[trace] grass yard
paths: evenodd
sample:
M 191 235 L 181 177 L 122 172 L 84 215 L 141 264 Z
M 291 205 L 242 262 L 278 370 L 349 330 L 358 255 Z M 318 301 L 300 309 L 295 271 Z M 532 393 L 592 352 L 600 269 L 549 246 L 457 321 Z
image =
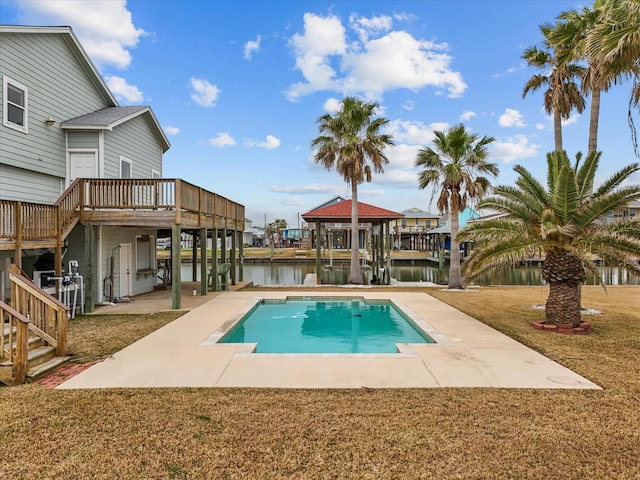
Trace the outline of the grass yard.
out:
M 593 286 L 583 289 L 583 306 L 603 311 L 587 317 L 596 332 L 588 336 L 568 336 L 536 331 L 528 323 L 545 315 L 531 306 L 545 302 L 547 290 L 542 287 L 490 287 L 471 292 L 450 292 L 436 288 L 421 289 L 565 365 L 604 387 L 602 391 L 470 389 L 373 390 L 141 389 L 77 391 L 47 389 L 37 384 L 0 388 L 0 479 L 355 479 L 640 479 L 640 286 L 609 287 L 608 294 Z M 70 323 L 70 345 L 80 363 L 107 356 L 175 318 L 176 312 L 151 315 L 119 316 L 84 316 Z

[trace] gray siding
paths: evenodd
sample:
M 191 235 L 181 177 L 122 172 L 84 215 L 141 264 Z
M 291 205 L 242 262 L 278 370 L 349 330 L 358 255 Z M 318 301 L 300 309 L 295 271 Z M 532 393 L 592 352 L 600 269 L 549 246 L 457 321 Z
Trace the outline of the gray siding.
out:
M 53 204 L 64 190 L 64 179 L 55 176 L 47 175 L 6 165 L 0 164 L 0 199 L 38 203 Z
M 121 243 L 131 243 L 132 263 L 131 275 L 132 277 L 132 295 L 137 295 L 153 291 L 156 281 L 156 275 L 136 275 L 136 235 L 148 235 L 156 237 L 156 231 L 152 229 L 118 228 L 114 228 L 102 227 L 102 237 L 97 241 L 101 242 L 101 258 L 98 260 L 101 262 L 103 279 L 96 279 L 99 288 L 98 303 L 106 301 L 103 294 L 103 288 L 104 280 L 110 275 L 111 256 L 114 255 L 114 289 L 116 296 L 120 290 L 119 279 L 119 257 L 120 253 L 118 248 Z M 155 246 L 155 239 L 152 244 Z
M 26 134 L 3 126 L 0 117 L 0 163 L 54 176 L 64 179 L 66 175 L 66 148 L 65 135 L 59 126 L 60 122 L 109 106 L 99 93 L 61 36 L 54 34 L 39 34 L 35 35 L 3 33 L 0 50 L 0 74 L 24 85 L 28 90 L 28 133 Z M 44 120 L 50 116 L 56 121 L 54 126 L 47 126 Z
M 68 131 L 68 147 L 76 149 L 99 149 L 99 136 L 98 132 L 94 131 Z
M 144 114 L 116 127 L 111 131 L 105 131 L 105 146 L 104 167 L 105 178 L 119 178 L 119 169 L 120 155 L 132 161 L 132 178 L 151 178 L 151 169 L 162 172 L 162 148 L 152 130 Z

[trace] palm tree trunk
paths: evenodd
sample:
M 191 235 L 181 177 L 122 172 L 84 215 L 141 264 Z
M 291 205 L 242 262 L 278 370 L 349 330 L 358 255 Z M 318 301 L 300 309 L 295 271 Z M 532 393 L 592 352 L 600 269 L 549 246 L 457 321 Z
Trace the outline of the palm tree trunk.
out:
M 580 292 L 581 288 L 581 284 L 554 283 L 549 284 L 550 288 L 545 308 L 545 323 L 557 325 L 560 324 L 571 324 L 575 327 L 579 326 L 581 319 Z
M 448 286 L 449 289 L 464 289 L 463 278 L 461 272 L 459 243 L 456 238 L 456 236 L 459 230 L 459 209 L 457 203 L 453 199 L 452 201 L 450 219 L 451 230 L 450 251 L 449 281 Z M 452 195 L 458 195 L 455 191 Z
M 553 116 L 554 131 L 555 151 L 559 152 L 563 151 L 562 125 L 562 121 L 560 113 L 557 109 L 554 109 Z
M 601 94 L 601 90 L 598 88 L 594 88 L 592 92 L 591 104 L 590 113 L 589 136 L 588 145 L 588 154 L 597 151 L 597 140 L 599 120 L 600 102 Z
M 581 286 L 586 277 L 584 268 L 579 258 L 566 250 L 561 250 L 557 252 L 546 252 L 544 263 L 542 269 L 542 277 L 549 285 L 550 289 L 545 309 L 546 324 L 571 324 L 575 327 L 581 323 Z
M 347 283 L 352 284 L 362 284 L 363 282 L 359 262 L 359 243 L 358 226 L 359 222 L 358 217 L 357 190 L 357 183 L 353 181 L 351 182 L 352 190 L 351 235 L 351 248 L 350 271 Z

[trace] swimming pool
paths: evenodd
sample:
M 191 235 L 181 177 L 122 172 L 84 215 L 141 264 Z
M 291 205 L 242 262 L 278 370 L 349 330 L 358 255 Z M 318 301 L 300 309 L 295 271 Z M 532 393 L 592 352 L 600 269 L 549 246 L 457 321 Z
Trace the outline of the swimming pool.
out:
M 365 300 L 361 298 L 329 298 L 325 297 L 313 298 L 308 297 L 298 298 L 289 297 L 285 300 L 262 300 L 253 308 L 219 340 L 219 343 L 257 343 L 255 353 L 398 353 L 397 343 L 421 344 L 436 342 L 391 300 Z

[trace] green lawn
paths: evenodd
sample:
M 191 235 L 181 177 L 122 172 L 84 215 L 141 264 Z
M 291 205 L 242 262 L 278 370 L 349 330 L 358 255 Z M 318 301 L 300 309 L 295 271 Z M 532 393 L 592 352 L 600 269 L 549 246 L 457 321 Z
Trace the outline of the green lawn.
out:
M 132 389 L 85 391 L 49 390 L 37 384 L 0 388 L 0 479 L 374 479 L 640 479 L 640 287 L 609 287 L 607 295 L 598 287 L 585 287 L 583 305 L 603 312 L 589 317 L 596 332 L 588 336 L 568 336 L 536 331 L 528 323 L 544 315 L 530 306 L 545 303 L 545 287 L 489 287 L 470 294 L 435 289 L 422 289 L 567 366 L 602 386 L 603 391 L 474 389 L 356 390 L 189 389 Z M 172 314 L 132 316 L 85 316 L 70 323 L 70 343 L 82 362 L 106 356 L 172 319 Z

